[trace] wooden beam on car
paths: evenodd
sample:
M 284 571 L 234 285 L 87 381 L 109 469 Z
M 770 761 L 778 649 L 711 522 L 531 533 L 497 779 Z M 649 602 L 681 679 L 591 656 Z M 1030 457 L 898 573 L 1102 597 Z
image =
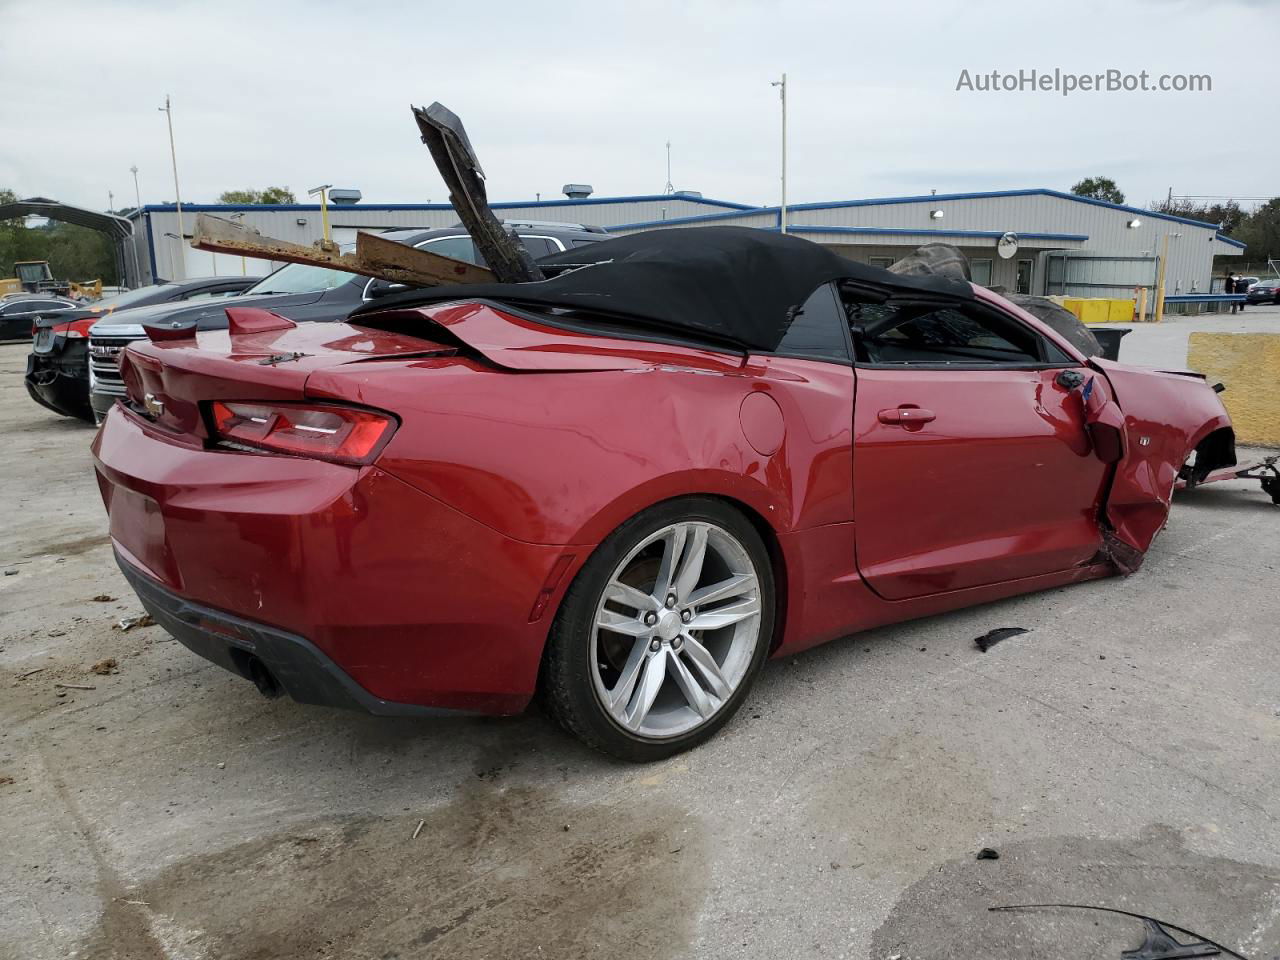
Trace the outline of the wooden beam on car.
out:
M 299 263 L 350 270 L 347 260 L 340 252 L 290 242 L 264 236 L 257 230 L 202 212 L 197 216 L 191 242 L 193 248 L 213 252 L 267 259 L 282 262 Z
M 545 276 L 518 237 L 506 229 L 489 206 L 481 167 L 460 118 L 436 101 L 429 108 L 411 107 L 423 142 L 428 148 L 439 173 L 450 192 L 450 201 L 480 253 L 501 283 L 541 282 Z
M 407 274 L 432 278 L 431 282 L 438 285 L 455 284 L 494 283 L 495 274 L 487 268 L 464 261 L 446 257 L 390 240 L 374 234 L 360 232 L 357 236 L 355 259 L 367 275 L 394 279 L 390 274 Z M 425 281 L 399 280 L 395 282 L 414 282 L 421 283 Z
M 398 283 L 420 286 L 494 282 L 494 274 L 486 268 L 397 243 L 375 235 L 361 232 L 357 236 L 357 248 L 355 254 L 343 254 L 337 250 L 294 243 L 265 236 L 255 230 L 225 219 L 202 213 L 197 216 L 191 246 L 205 251 L 331 268 Z

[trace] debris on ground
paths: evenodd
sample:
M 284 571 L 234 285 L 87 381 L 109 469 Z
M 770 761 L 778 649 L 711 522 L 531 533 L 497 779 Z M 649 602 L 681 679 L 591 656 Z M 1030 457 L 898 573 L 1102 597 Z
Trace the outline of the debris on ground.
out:
M 16 680 L 24 680 L 29 677 L 41 672 L 46 668 L 40 667 L 26 672 L 17 676 Z
M 88 685 L 58 682 L 53 685 L 57 688 L 75 690 L 95 690 L 96 686 Z
M 136 616 L 123 618 L 115 625 L 114 629 L 118 629 L 126 632 L 135 628 L 155 625 L 155 620 L 149 613 Z
M 108 594 L 103 593 L 94 596 L 90 599 L 95 602 L 114 602 L 117 598 Z
M 998 643 L 1008 638 L 1030 632 L 1027 628 L 1005 627 L 994 629 L 983 635 L 976 638 L 974 642 L 979 650 L 984 653 Z
M 108 675 L 118 672 L 118 661 L 114 658 L 106 658 L 95 663 L 90 667 L 90 671 L 95 674 L 102 675 Z
M 987 847 L 983 847 L 976 855 L 976 859 L 981 860 L 997 860 L 1000 856 L 997 850 Z
M 0 776 L 0 786 L 11 785 L 15 782 L 14 778 L 10 776 Z
M 8 568 L 3 571 L 3 576 L 12 576 L 17 575 L 19 571 L 15 568 Z
M 1178 958 L 1219 956 L 1223 954 L 1243 960 L 1248 960 L 1244 956 L 1190 930 L 1149 916 L 1126 910 L 1103 906 L 1060 903 L 1046 904 L 1031 904 L 988 907 L 988 912 L 1060 909 L 1105 912 L 1143 921 L 1144 937 L 1142 945 L 1136 949 L 1123 951 L 1121 957 L 1125 960 L 1174 960 Z M 1183 942 L 1174 937 L 1173 932 L 1193 938 L 1193 942 Z
M 412 835 L 411 839 L 416 840 L 421 832 L 425 824 L 425 819 L 420 819 Z

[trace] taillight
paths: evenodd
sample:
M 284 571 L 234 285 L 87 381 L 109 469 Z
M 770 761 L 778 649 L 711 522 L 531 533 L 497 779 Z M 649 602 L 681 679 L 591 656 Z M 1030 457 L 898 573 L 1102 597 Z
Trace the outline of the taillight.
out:
M 396 420 L 384 413 L 345 407 L 310 407 L 292 403 L 257 403 L 242 401 L 214 401 L 209 405 L 216 439 L 277 453 L 290 453 L 297 457 L 311 457 L 343 463 L 370 463 L 396 429 Z
M 56 325 L 52 328 L 54 333 L 63 335 L 69 339 L 79 339 L 88 337 L 90 328 L 98 318 L 87 318 Z
M 394 432 L 396 421 L 389 415 L 361 409 L 336 406 L 308 406 L 292 404 L 239 401 L 213 401 L 209 407 L 215 439 L 266 451 L 352 464 L 370 463 Z
M 215 438 L 275 453 L 285 453 L 341 463 L 370 463 L 396 429 L 396 420 L 384 413 L 347 407 L 309 406 L 293 403 L 259 403 L 243 401 L 214 401 L 209 405 Z

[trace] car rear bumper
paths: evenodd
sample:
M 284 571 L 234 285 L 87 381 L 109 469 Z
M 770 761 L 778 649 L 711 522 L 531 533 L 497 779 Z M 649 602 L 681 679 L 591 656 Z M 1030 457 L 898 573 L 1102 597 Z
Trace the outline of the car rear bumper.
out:
M 257 655 L 295 699 L 354 707 L 376 713 L 416 712 L 410 706 L 508 715 L 523 710 L 533 693 L 549 621 L 579 559 L 562 548 L 513 541 L 374 467 L 355 468 L 299 458 L 213 450 L 164 434 L 119 406 L 109 413 L 92 447 L 116 552 L 145 605 L 179 640 L 209 659 L 248 677 L 248 654 Z
M 86 352 L 81 341 L 60 353 L 29 354 L 24 380 L 29 394 L 36 402 L 59 414 L 92 422 L 93 416 L 89 400 L 89 384 Z
M 327 655 L 304 637 L 226 613 L 186 600 L 142 572 L 117 548 L 116 561 L 147 612 L 178 641 L 198 655 L 253 682 L 269 697 L 281 691 L 301 703 L 359 710 L 377 715 L 413 716 L 454 714 L 460 711 L 393 702 L 376 697 L 359 685 Z

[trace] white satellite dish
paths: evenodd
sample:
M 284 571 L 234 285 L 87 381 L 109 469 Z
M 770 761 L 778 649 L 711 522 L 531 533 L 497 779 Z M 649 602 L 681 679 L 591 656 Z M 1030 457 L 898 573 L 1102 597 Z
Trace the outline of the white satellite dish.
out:
M 1014 256 L 1018 250 L 1018 239 L 1016 234 L 1012 232 L 1005 232 L 999 239 L 996 246 L 998 255 L 1004 259 L 1008 259 Z

